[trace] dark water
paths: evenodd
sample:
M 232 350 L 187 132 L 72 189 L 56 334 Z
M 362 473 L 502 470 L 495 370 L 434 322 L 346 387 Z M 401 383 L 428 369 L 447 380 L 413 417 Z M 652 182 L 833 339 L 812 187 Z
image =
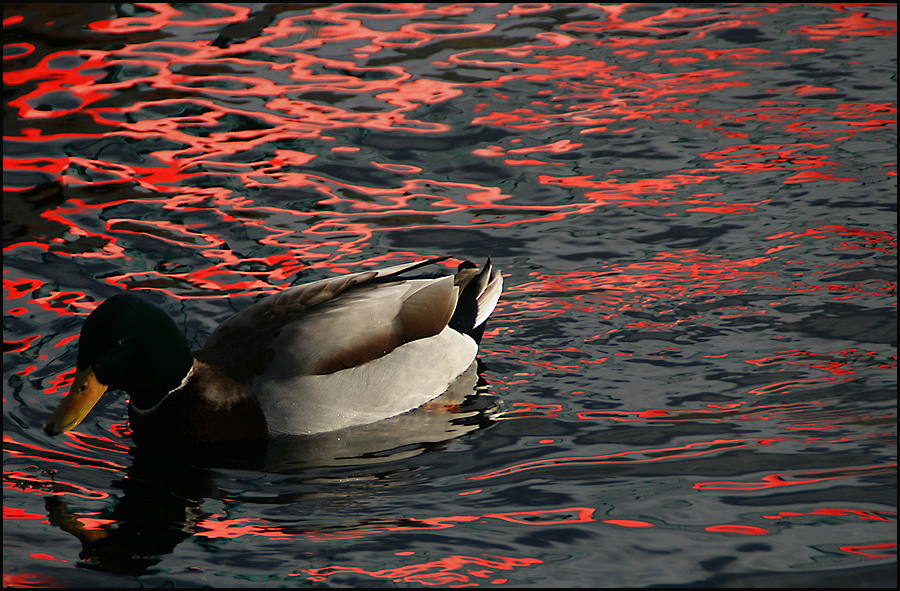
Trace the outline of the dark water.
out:
M 894 5 L 744 5 L 435 4 L 265 5 L 4 4 L 4 585 L 17 586 L 812 586 L 894 586 L 896 582 L 896 9 Z M 128 288 L 164 304 L 198 347 L 219 321 L 263 295 L 315 278 L 442 254 L 479 261 L 490 254 L 508 286 L 481 345 L 488 392 L 449 415 L 424 411 L 387 425 L 271 450 L 262 465 L 229 453 L 210 463 L 131 450 L 123 397 L 108 396 L 73 434 L 50 440 L 39 428 L 70 386 L 80 323 L 97 302 Z

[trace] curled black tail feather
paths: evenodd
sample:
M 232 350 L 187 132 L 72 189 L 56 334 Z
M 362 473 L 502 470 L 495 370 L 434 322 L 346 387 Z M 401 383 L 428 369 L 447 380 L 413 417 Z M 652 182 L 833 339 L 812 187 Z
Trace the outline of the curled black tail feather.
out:
M 449 327 L 469 336 L 479 344 L 485 329 L 487 318 L 496 305 L 502 286 L 502 278 L 498 271 L 493 271 L 489 256 L 480 272 L 475 273 L 476 265 L 468 261 L 461 263 L 458 268 L 457 283 L 462 291 L 459 296 L 456 309 L 449 323 Z

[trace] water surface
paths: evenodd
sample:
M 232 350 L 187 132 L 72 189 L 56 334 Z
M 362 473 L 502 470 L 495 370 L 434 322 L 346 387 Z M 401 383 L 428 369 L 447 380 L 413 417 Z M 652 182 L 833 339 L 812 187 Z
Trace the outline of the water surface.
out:
M 896 12 L 895 5 L 316 4 L 4 4 L 4 584 L 12 586 L 701 586 L 893 586 L 896 582 Z M 97 303 L 124 290 L 138 291 L 166 307 L 198 348 L 219 322 L 267 294 L 313 279 L 443 254 L 480 263 L 490 254 L 507 287 L 482 343 L 484 393 L 449 415 L 428 414 L 355 434 L 288 446 L 253 464 L 230 455 L 213 463 L 144 454 L 130 445 L 125 396 L 107 396 L 75 433 L 51 439 L 40 428 L 71 384 L 80 325 Z

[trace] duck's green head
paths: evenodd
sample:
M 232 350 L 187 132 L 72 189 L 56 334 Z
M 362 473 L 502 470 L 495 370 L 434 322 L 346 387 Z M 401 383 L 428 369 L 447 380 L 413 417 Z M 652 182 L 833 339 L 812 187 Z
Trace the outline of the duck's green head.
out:
M 137 408 L 148 409 L 155 405 L 170 391 L 179 385 L 191 369 L 193 360 L 188 343 L 173 320 L 162 308 L 134 294 L 126 293 L 111 297 L 95 309 L 86 320 L 79 340 L 77 366 L 72 387 L 69 394 L 44 425 L 45 433 L 56 435 L 76 427 L 87 415 L 107 389 L 127 391 Z

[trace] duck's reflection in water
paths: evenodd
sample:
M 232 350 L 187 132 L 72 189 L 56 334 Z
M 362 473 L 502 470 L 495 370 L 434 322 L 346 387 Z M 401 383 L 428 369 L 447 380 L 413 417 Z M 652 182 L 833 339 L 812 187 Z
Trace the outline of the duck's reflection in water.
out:
M 498 398 L 483 393 L 484 383 L 474 363 L 443 395 L 421 408 L 371 424 L 308 436 L 291 436 L 225 446 L 185 449 L 132 448 L 134 459 L 125 477 L 111 484 L 123 491 L 119 501 L 107 511 L 87 517 L 56 496 L 48 498 L 47 509 L 51 523 L 76 536 L 82 544 L 80 567 L 117 574 L 141 575 L 171 552 L 180 542 L 207 528 L 199 525 L 210 517 L 202 506 L 207 499 L 231 503 L 286 504 L 354 494 L 345 487 L 353 487 L 409 469 L 401 460 L 443 449 L 452 440 L 491 424 L 498 407 Z M 373 524 L 362 514 L 337 526 L 344 531 Z M 278 485 L 267 490 L 249 486 L 242 490 L 233 484 L 276 479 Z M 408 518 L 393 523 L 377 522 L 382 527 L 409 525 Z M 316 527 L 304 525 L 300 529 L 306 533 Z

